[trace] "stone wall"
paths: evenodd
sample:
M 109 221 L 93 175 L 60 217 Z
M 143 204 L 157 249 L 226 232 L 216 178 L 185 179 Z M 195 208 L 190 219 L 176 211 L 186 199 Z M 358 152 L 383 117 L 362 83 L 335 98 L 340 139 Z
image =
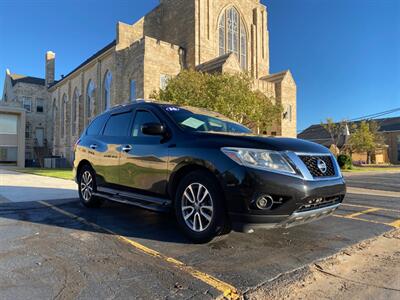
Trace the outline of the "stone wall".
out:
M 115 59 L 115 78 L 113 82 L 116 92 L 115 96 L 116 102 L 115 104 L 129 103 L 131 98 L 130 87 L 131 80 L 134 80 L 136 84 L 136 98 L 144 98 L 144 62 L 145 42 L 143 38 L 141 38 L 129 46 L 121 49 L 117 43 L 117 49 L 118 49 L 114 55 Z
M 54 115 L 54 127 L 55 129 L 53 133 L 54 145 L 53 153 L 71 159 L 72 155 L 72 146 L 88 123 L 97 115 L 105 110 L 104 78 L 107 72 L 111 72 L 114 82 L 115 70 L 115 62 L 114 51 L 108 51 L 100 57 L 75 72 L 54 86 L 50 88 L 52 103 L 52 115 Z M 89 112 L 87 92 L 90 81 L 93 83 L 95 88 L 94 94 L 94 98 Z M 116 97 L 116 88 L 113 83 L 111 86 L 111 106 L 119 103 Z M 77 110 L 76 117 L 76 127 L 75 134 L 72 134 L 72 109 L 75 106 Z M 78 102 L 73 104 L 75 90 L 79 93 Z M 61 134 L 63 126 L 64 128 L 64 135 Z M 61 113 L 64 113 L 64 118 L 61 117 Z M 63 99 L 66 99 L 66 103 L 63 103 Z
M 144 72 L 144 98 L 149 98 L 152 92 L 159 90 L 161 76 L 173 77 L 179 74 L 183 67 L 180 63 L 180 47 L 162 41 L 158 41 L 152 38 L 146 37 L 145 40 Z
M 296 84 L 291 76 L 286 76 L 284 80 L 280 84 L 280 92 L 281 94 L 279 100 L 283 107 L 285 116 L 287 117 L 283 117 L 281 124 L 281 131 L 280 135 L 287 137 L 297 137 L 297 104 L 296 106 L 297 96 L 296 98 L 297 91 Z

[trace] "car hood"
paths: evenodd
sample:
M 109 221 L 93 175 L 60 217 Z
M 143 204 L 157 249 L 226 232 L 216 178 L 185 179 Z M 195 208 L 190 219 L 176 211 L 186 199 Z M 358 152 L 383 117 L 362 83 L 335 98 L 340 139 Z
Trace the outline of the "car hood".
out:
M 197 133 L 198 137 L 209 145 L 211 143 L 218 147 L 231 147 L 250 148 L 271 150 L 278 151 L 289 151 L 307 153 L 330 153 L 329 149 L 325 147 L 315 143 L 304 140 L 294 138 L 272 137 L 261 136 L 250 134 L 219 133 Z

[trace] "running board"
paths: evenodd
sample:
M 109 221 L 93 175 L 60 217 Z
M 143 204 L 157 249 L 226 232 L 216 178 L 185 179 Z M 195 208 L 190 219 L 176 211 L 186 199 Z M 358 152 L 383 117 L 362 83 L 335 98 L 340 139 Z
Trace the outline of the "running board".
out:
M 137 206 L 146 209 L 159 212 L 164 212 L 169 210 L 172 204 L 172 201 L 168 199 L 164 199 L 156 197 L 148 196 L 135 193 L 120 191 L 108 188 L 98 187 L 98 193 L 95 193 L 94 195 L 108 200 L 130 205 Z

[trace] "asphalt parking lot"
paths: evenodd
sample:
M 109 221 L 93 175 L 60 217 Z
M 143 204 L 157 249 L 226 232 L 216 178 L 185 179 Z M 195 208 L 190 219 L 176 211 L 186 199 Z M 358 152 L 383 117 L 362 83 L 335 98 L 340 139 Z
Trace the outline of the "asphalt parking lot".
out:
M 83 208 L 75 197 L 64 199 L 29 200 L 30 188 L 13 186 L 4 177 L 0 181 L 0 299 L 69 299 L 74 298 L 89 299 L 96 298 L 103 299 L 154 298 L 161 299 L 215 298 L 224 295 L 233 298 L 277 277 L 282 273 L 289 272 L 322 258 L 335 254 L 341 249 L 400 226 L 400 177 L 400 173 L 360 174 L 346 176 L 349 187 L 349 193 L 342 207 L 332 216 L 317 222 L 289 229 L 261 230 L 251 234 L 233 233 L 203 245 L 193 245 L 180 234 L 172 216 L 165 214 L 158 214 L 119 204 L 108 203 L 101 209 L 90 210 Z M 42 186 L 42 193 L 54 189 L 63 189 L 59 185 L 51 188 Z M 20 180 L 36 178 L 32 175 L 19 174 Z M 13 201 L 13 191 L 19 195 L 19 201 Z M 25 189 L 26 201 L 20 199 Z M 62 195 L 68 195 L 67 190 L 63 190 Z

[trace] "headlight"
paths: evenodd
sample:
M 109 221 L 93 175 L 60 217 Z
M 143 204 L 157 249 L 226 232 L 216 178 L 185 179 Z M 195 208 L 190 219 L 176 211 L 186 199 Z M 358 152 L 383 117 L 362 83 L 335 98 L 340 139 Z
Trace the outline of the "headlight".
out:
M 296 172 L 289 163 L 288 161 L 280 152 L 267 150 L 258 149 L 236 148 L 232 148 L 223 148 L 221 149 L 223 153 L 236 162 L 241 165 L 254 168 L 270 171 L 275 171 L 287 173 L 296 174 Z

